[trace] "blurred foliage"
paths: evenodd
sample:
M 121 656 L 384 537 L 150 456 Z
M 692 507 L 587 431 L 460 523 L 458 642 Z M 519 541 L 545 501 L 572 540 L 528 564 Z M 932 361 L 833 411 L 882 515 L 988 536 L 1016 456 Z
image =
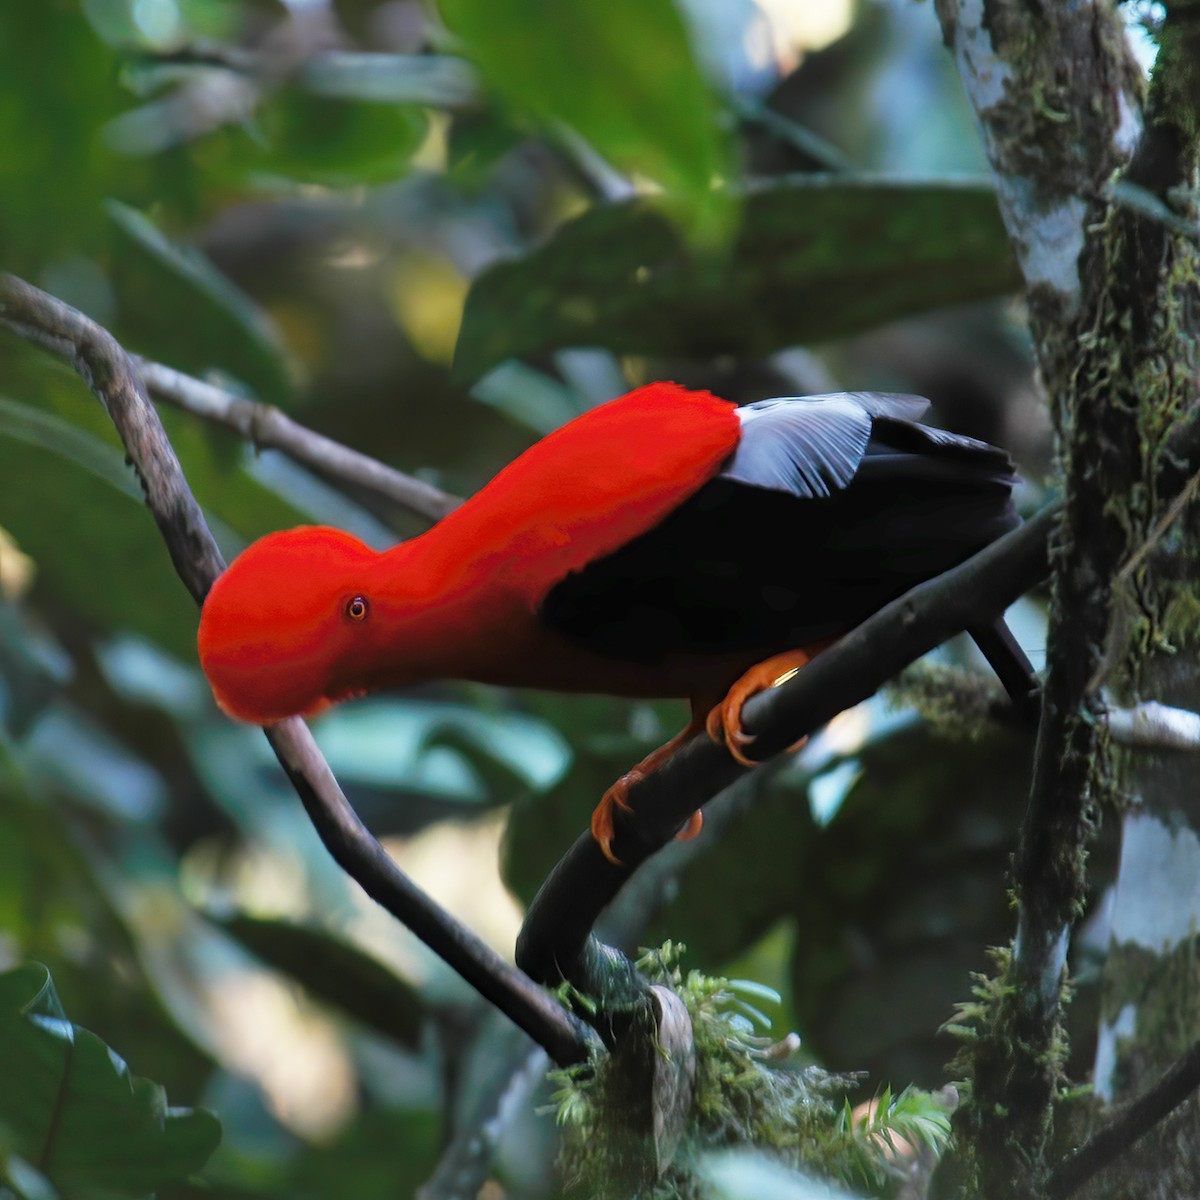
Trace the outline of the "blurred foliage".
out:
M 665 188 L 695 231 L 714 238 L 732 202 L 715 186 L 729 181 L 733 155 L 711 84 L 692 55 L 685 17 L 671 0 L 582 0 L 566 5 L 539 5 L 526 0 L 443 0 L 439 11 L 498 96 L 551 132 L 563 123 L 619 169 L 642 174 Z
M 549 244 L 516 263 L 496 266 L 479 278 L 468 298 L 455 366 L 467 380 L 509 358 L 578 345 L 596 345 L 627 354 L 759 356 L 801 342 L 819 342 L 856 333 L 885 321 L 962 301 L 1011 292 L 1019 281 L 991 186 L 801 176 L 748 194 L 735 239 L 715 252 L 689 248 L 659 207 L 643 201 L 594 208 L 559 230 Z
M 0 1127 L 6 1131 L 6 1154 L 37 1164 L 40 1174 L 64 1197 L 137 1197 L 197 1170 L 211 1154 L 221 1136 L 217 1120 L 208 1112 L 167 1107 L 163 1089 L 147 1080 L 131 1076 L 125 1063 L 95 1036 L 67 1019 L 47 969 L 32 963 L 0 975 L 0 1075 L 7 1081 L 0 1104 Z
M 930 7 L 873 2 L 815 5 L 445 0 L 437 13 L 410 0 L 39 0 L 0 12 L 0 261 L 109 326 L 130 349 L 285 409 L 297 419 L 459 494 L 469 494 L 528 443 L 584 409 L 649 378 L 673 378 L 741 401 L 841 387 L 924 391 L 948 426 L 1019 448 L 1032 492 L 1047 456 L 1045 424 L 1034 421 L 1028 347 L 991 191 L 979 179 L 980 151 Z M 224 1140 L 194 1183 L 122 1180 L 123 1194 L 343 1200 L 413 1194 L 439 1162 L 508 1197 L 554 1197 L 557 1137 L 527 1044 L 343 878 L 319 845 L 261 736 L 218 715 L 195 665 L 195 611 L 171 569 L 106 416 L 73 371 L 0 331 L 0 968 L 45 962 L 68 1014 L 179 1103 L 218 1112 Z M 621 943 L 681 938 L 701 970 L 759 978 L 783 994 L 774 1025 L 800 1032 L 806 1054 L 834 1070 L 870 1069 L 874 1086 L 940 1083 L 947 1050 L 933 1035 L 1007 926 L 1002 877 L 1024 791 L 1027 747 L 991 730 L 975 746 L 947 743 L 872 704 L 838 723 L 794 760 L 755 775 L 710 807 L 704 835 L 641 871 L 605 920 Z M 519 915 L 497 883 L 497 858 L 518 904 L 527 902 L 614 777 L 683 724 L 682 706 L 541 695 L 445 684 L 339 707 L 315 731 L 354 802 L 416 880 L 509 953 Z M 422 521 L 355 489 L 339 489 L 223 430 L 164 409 L 171 439 L 225 554 L 275 527 L 329 520 L 376 542 L 420 532 Z M 762 1161 L 698 1160 L 714 1195 L 815 1195 L 814 1187 Z M 17 1195 L 75 1194 L 0 1115 L 0 1160 Z

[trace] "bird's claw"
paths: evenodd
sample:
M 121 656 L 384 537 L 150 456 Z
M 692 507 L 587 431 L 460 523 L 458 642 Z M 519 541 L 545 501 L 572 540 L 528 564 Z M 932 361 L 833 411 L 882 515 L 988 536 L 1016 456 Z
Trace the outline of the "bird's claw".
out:
M 612 850 L 612 842 L 614 835 L 613 812 L 615 808 L 627 813 L 634 812 L 628 801 L 628 791 L 645 777 L 644 771 L 634 768 L 619 779 L 608 789 L 592 814 L 591 823 L 591 833 L 605 858 L 615 866 L 621 866 L 621 861 Z M 690 840 L 700 833 L 703 822 L 703 813 L 698 810 L 691 814 L 686 823 L 675 836 L 680 841 Z
M 742 711 L 747 701 L 757 693 L 778 686 L 791 678 L 809 661 L 810 655 L 806 651 L 798 650 L 775 656 L 753 667 L 742 676 L 729 691 L 724 700 L 709 712 L 705 726 L 707 735 L 716 745 L 724 745 L 732 758 L 744 767 L 751 768 L 758 765 L 762 760 L 750 757 L 746 750 L 756 739 L 755 735 L 746 733 L 742 724 Z M 795 751 L 803 745 L 807 738 L 800 738 L 788 751 Z
M 632 808 L 628 801 L 629 790 L 645 776 L 641 771 L 635 768 L 622 776 L 608 788 L 593 812 L 590 826 L 592 835 L 606 859 L 614 865 L 620 865 L 620 859 L 612 852 L 611 845 L 614 835 L 613 810 L 618 809 L 626 813 L 632 812 Z
M 741 765 L 748 768 L 758 765 L 758 761 L 748 756 L 746 750 L 756 739 L 755 735 L 747 734 L 741 725 L 741 710 L 748 696 L 735 698 L 731 696 L 712 709 L 706 722 L 706 732 L 710 740 L 718 745 L 724 745 L 732 758 Z

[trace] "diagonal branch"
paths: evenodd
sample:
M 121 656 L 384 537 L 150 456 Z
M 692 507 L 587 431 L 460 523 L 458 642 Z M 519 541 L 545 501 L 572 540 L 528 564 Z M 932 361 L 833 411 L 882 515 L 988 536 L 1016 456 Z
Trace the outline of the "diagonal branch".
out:
M 566 1065 L 587 1058 L 592 1040 L 586 1027 L 436 904 L 396 866 L 354 812 L 302 720 L 293 718 L 266 729 L 265 734 L 330 853 L 364 890 L 418 936 L 487 999 L 543 1046 L 555 1061 Z M 0 275 L 0 315 L 9 328 L 69 359 L 100 400 L 121 437 L 177 572 L 196 601 L 200 602 L 225 566 L 132 360 L 110 334 L 81 313 L 12 275 Z
M 1106 1125 L 1092 1135 L 1090 1139 L 1062 1160 L 1051 1172 L 1047 1181 L 1046 1193 L 1050 1200 L 1065 1200 L 1183 1103 L 1200 1087 L 1200 1042 L 1194 1044 L 1162 1077 L 1150 1090 L 1126 1106 Z
M 275 406 L 258 402 L 149 359 L 130 354 L 145 387 L 154 398 L 204 420 L 233 430 L 252 444 L 256 450 L 275 449 L 334 483 L 367 489 L 385 499 L 434 523 L 461 503 L 461 499 L 301 425 Z M 77 357 L 76 344 L 66 330 L 33 325 L 0 308 L 0 325 L 74 365 Z
M 1027 523 L 955 569 L 921 585 L 886 606 L 817 657 L 788 683 L 750 699 L 744 713 L 746 731 L 756 737 L 755 750 L 765 758 L 778 753 L 846 709 L 870 696 L 908 664 L 968 626 L 994 617 L 1046 575 L 1048 538 L 1061 510 L 1053 503 Z M 588 833 L 581 835 L 552 871 L 532 903 L 517 944 L 517 962 L 535 978 L 550 984 L 565 979 L 589 994 L 603 997 L 628 989 L 627 965 L 588 936 L 595 920 L 640 863 L 665 845 L 691 813 L 744 773 L 725 750 L 699 737 L 629 791 L 636 821 L 617 811 L 614 849 L 622 861 L 618 867 L 607 862 Z
M 305 427 L 274 406 L 254 401 L 150 360 L 135 356 L 134 361 L 151 396 L 206 420 L 235 430 L 257 449 L 276 449 L 327 479 L 368 489 L 392 503 L 435 522 L 458 506 L 462 500 L 419 479 L 399 471 L 370 456 Z

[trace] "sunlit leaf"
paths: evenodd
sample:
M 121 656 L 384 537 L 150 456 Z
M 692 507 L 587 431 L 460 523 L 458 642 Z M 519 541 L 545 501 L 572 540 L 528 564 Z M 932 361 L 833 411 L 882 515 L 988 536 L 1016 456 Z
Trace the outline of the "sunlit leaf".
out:
M 67 1020 L 47 969 L 35 963 L 0 974 L 0 1077 L 7 1082 L 0 1092 L 0 1120 L 16 1139 L 16 1152 L 39 1168 L 63 1192 L 71 1196 L 144 1197 L 166 1182 L 189 1176 L 203 1165 L 220 1140 L 220 1128 L 213 1114 L 197 1109 L 169 1108 L 161 1086 L 132 1075 L 124 1062 L 96 1036 Z
M 449 28 L 463 40 L 465 53 L 477 63 L 487 83 L 511 106 L 552 130 L 559 121 L 572 128 L 618 168 L 647 176 L 680 196 L 693 219 L 726 204 L 711 191 L 714 179 L 728 180 L 733 165 L 728 139 L 719 124 L 716 97 L 696 63 L 684 21 L 672 0 L 578 0 L 564 4 L 546 4 L 531 0 L 441 0 L 440 11 Z
M 496 265 L 478 278 L 468 297 L 455 360 L 456 374 L 472 380 L 506 359 L 564 347 L 599 346 L 624 353 L 710 357 L 716 354 L 761 355 L 784 347 L 845 337 L 889 320 L 964 301 L 1011 292 L 1020 284 L 990 183 L 922 182 L 807 176 L 766 185 L 750 193 L 743 207 L 740 230 L 731 248 L 720 252 L 690 246 L 652 200 L 596 207 L 563 227 L 547 244 L 520 259 Z

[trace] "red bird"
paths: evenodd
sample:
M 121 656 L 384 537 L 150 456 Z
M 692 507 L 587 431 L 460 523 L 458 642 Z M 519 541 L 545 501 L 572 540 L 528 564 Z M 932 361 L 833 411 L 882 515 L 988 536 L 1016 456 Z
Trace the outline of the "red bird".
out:
M 739 713 L 748 697 L 788 676 L 828 644 L 906 589 L 959 563 L 1018 523 L 1010 500 L 1014 474 L 1006 453 L 987 444 L 917 424 L 929 402 L 915 396 L 858 392 L 768 400 L 738 408 L 709 394 L 658 382 L 578 416 L 528 450 L 430 531 L 380 554 L 335 528 L 309 527 L 270 534 L 249 547 L 213 585 L 198 630 L 200 659 L 221 709 L 236 719 L 264 725 L 371 690 L 441 678 L 631 697 L 686 697 L 693 712 L 687 728 L 613 784 L 592 815 L 592 834 L 611 860 L 612 806 L 625 807 L 628 788 L 702 730 L 749 764 Z M 699 830 L 697 812 L 682 837 Z

